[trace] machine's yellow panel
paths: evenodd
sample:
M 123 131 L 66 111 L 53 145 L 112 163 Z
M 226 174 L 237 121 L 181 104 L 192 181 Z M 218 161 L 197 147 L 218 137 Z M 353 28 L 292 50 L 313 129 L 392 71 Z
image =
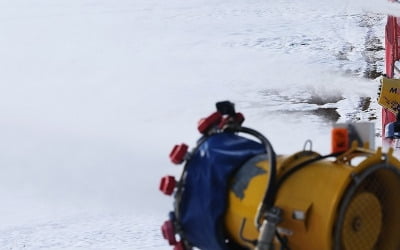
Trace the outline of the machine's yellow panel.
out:
M 300 250 L 327 249 L 353 250 L 376 249 L 399 249 L 400 241 L 395 232 L 400 232 L 400 204 L 400 200 L 394 190 L 400 190 L 400 173 L 396 170 L 400 164 L 390 156 L 385 160 L 380 150 L 375 152 L 371 151 L 356 150 L 345 154 L 334 161 L 328 160 L 317 160 L 300 169 L 285 180 L 278 190 L 275 205 L 283 211 L 282 220 L 277 226 L 277 232 L 286 239 L 291 249 Z M 232 185 L 241 184 L 240 194 L 235 188 L 231 189 L 228 197 L 229 203 L 225 218 L 225 225 L 231 239 L 243 246 L 253 249 L 252 241 L 257 239 L 259 232 L 254 220 L 259 205 L 269 181 L 269 164 L 265 158 L 257 158 L 244 164 L 241 170 L 233 177 Z M 278 176 L 304 161 L 317 154 L 303 152 L 287 157 L 278 157 Z M 359 154 L 368 156 L 356 166 L 351 166 L 350 161 Z M 395 165 L 388 165 L 389 161 Z

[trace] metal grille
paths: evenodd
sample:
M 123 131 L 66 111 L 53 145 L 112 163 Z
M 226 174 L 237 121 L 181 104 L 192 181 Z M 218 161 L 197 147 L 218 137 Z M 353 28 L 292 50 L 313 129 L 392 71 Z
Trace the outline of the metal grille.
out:
M 340 243 L 334 242 L 340 246 L 334 249 L 353 250 L 393 250 L 400 249 L 400 176 L 398 170 L 394 168 L 382 165 L 374 167 L 375 171 L 369 171 L 370 173 L 358 179 L 348 192 L 353 193 L 342 205 L 341 211 L 339 215 L 339 230 L 335 232 L 340 234 Z

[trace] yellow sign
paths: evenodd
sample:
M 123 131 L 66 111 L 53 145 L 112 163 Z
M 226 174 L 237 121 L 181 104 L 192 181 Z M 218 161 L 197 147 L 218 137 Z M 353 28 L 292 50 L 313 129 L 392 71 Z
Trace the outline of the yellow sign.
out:
M 378 103 L 385 108 L 396 114 L 397 114 L 398 110 L 400 106 L 400 79 L 395 79 L 383 78 L 381 85 L 380 93 L 378 93 Z

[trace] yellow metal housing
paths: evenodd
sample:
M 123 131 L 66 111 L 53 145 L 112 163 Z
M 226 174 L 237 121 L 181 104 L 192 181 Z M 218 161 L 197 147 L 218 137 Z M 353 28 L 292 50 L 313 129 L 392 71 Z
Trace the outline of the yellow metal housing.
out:
M 400 189 L 400 162 L 390 155 L 383 155 L 380 150 L 373 152 L 362 149 L 352 148 L 349 152 L 337 159 L 315 161 L 301 168 L 288 177 L 282 184 L 277 192 L 275 205 L 283 210 L 282 220 L 277 229 L 281 236 L 286 237 L 289 246 L 292 250 L 359 249 L 400 249 Z M 232 179 L 231 190 L 228 198 L 229 202 L 225 220 L 226 228 L 231 239 L 241 245 L 250 248 L 254 248 L 252 241 L 257 239 L 259 232 L 255 222 L 257 211 L 269 181 L 269 164 L 267 159 L 259 157 L 246 162 Z M 288 171 L 300 163 L 318 156 L 318 154 L 308 151 L 303 151 L 288 157 L 278 157 L 278 178 L 282 177 Z M 350 163 L 356 160 L 360 161 L 355 167 Z

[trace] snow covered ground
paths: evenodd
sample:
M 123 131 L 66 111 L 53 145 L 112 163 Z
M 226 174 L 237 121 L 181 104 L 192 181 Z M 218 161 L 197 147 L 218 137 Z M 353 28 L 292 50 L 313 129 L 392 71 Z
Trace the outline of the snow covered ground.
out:
M 215 101 L 229 99 L 247 116 L 246 125 L 261 131 L 270 139 L 278 153 L 289 153 L 301 149 L 305 140 L 312 139 L 315 150 L 325 153 L 329 151 L 329 131 L 333 121 L 362 120 L 380 121 L 375 101 L 377 81 L 371 80 L 383 72 L 383 33 L 387 6 L 378 9 L 378 1 L 318 0 L 297 1 L 233 0 L 134 0 L 107 1 L 103 0 L 0 0 L 0 198 L 0 249 L 170 249 L 161 238 L 159 229 L 172 205 L 171 200 L 157 191 L 159 179 L 165 174 L 177 174 L 181 170 L 169 163 L 168 154 L 174 144 L 184 142 L 193 145 L 198 136 L 196 129 L 197 120 L 213 111 Z

